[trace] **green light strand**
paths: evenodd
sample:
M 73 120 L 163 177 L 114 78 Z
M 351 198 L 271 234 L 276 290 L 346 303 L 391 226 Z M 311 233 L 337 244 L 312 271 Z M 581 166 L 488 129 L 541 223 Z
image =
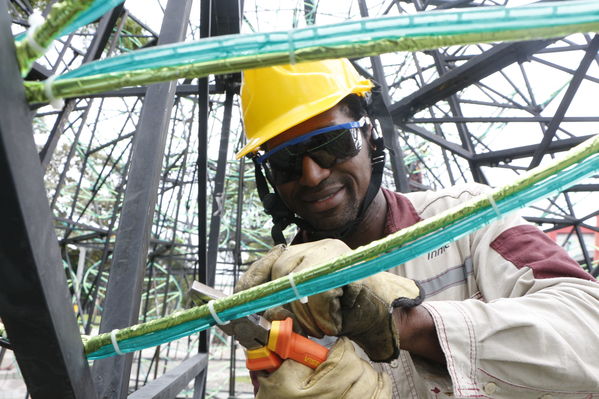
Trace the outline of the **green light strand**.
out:
M 31 36 L 33 40 L 38 45 L 32 45 L 31 41 L 25 36 L 22 40 L 17 40 L 16 44 L 16 54 L 22 77 L 25 77 L 30 70 L 34 61 L 44 55 L 45 51 L 50 45 L 61 33 L 66 28 L 76 20 L 78 16 L 87 10 L 93 5 L 95 0 L 64 0 L 54 4 L 45 20 L 39 27 L 35 28 Z M 44 52 L 39 50 L 44 48 Z
M 219 36 L 188 43 L 181 43 L 140 50 L 83 65 L 56 78 L 46 90 L 44 82 L 25 82 L 27 99 L 31 103 L 44 103 L 49 101 L 47 91 L 55 98 L 65 98 L 89 95 L 131 86 L 145 85 L 177 79 L 203 77 L 213 74 L 233 73 L 252 68 L 289 63 L 291 59 L 300 62 L 345 57 L 354 58 L 398 51 L 417 51 L 448 46 L 490 42 L 540 39 L 564 36 L 575 33 L 599 31 L 599 2 L 592 0 L 578 0 L 569 2 L 541 3 L 513 8 L 499 7 L 479 7 L 448 12 L 425 12 L 414 15 L 369 18 L 322 26 L 311 26 L 290 31 Z
M 313 295 L 367 276 L 362 275 L 349 281 L 347 275 L 362 272 L 370 263 L 395 261 L 394 255 L 402 251 L 402 263 L 438 246 L 457 239 L 451 230 L 457 224 L 461 229 L 466 224 L 470 232 L 501 216 L 494 211 L 489 198 L 493 199 L 500 210 L 504 213 L 561 190 L 592 172 L 599 170 L 599 134 L 567 152 L 565 157 L 551 162 L 547 166 L 534 168 L 510 184 L 493 190 L 485 195 L 478 196 L 462 204 L 377 241 L 372 242 L 321 266 L 294 274 L 294 281 L 302 294 Z M 177 312 L 164 318 L 122 329 L 115 334 L 122 352 L 128 352 L 160 344 L 204 329 L 213 324 L 207 305 Z M 213 302 L 214 309 L 224 321 L 295 300 L 288 278 L 280 278 Z M 87 339 L 84 345 L 88 358 L 92 359 L 114 355 L 109 334 L 102 334 Z M 371 268 L 368 273 L 373 274 L 381 270 Z M 559 174 L 563 174 L 560 180 L 550 178 Z M 411 250 L 414 243 L 419 250 Z M 527 194 L 527 200 L 522 199 L 522 194 Z M 398 263 L 384 265 L 389 268 Z

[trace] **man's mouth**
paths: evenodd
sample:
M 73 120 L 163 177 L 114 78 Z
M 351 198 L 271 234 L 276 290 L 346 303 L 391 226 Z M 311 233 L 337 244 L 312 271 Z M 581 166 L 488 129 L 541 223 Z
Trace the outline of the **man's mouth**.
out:
M 325 196 L 321 198 L 317 199 L 311 202 L 321 202 L 333 197 L 335 194 L 336 193 L 332 193 L 332 194 Z
M 300 197 L 304 202 L 314 203 L 326 201 L 336 195 L 343 187 L 339 186 L 321 191 L 316 193 L 307 194 Z
M 343 194 L 345 191 L 343 186 L 338 186 L 333 189 L 327 189 L 323 191 L 302 196 L 300 198 L 304 203 L 305 208 L 311 212 L 318 213 L 326 212 L 332 210 L 342 203 L 344 198 Z

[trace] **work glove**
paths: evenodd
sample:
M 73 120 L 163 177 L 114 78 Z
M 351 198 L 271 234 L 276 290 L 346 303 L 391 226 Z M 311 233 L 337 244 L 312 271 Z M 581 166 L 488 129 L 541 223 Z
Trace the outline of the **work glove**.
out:
M 261 258 L 254 262 L 240 278 L 235 287 L 234 291 L 239 292 L 256 286 L 286 275 L 292 270 L 296 272 L 303 270 L 305 265 L 318 265 L 335 258 L 351 250 L 344 242 L 337 240 L 328 239 L 319 241 L 319 246 L 312 243 L 294 245 L 287 247 L 282 244 L 276 245 Z M 331 301 L 325 296 L 310 296 L 309 307 L 333 306 L 325 312 L 306 313 L 301 308 L 297 308 L 292 304 L 267 309 L 263 315 L 269 320 L 283 320 L 288 317 L 293 318 L 293 331 L 303 335 L 309 335 L 320 338 L 324 335 L 320 329 L 312 326 L 322 325 L 325 331 L 330 331 L 326 328 L 330 322 L 326 317 L 336 317 L 335 324 L 341 323 L 341 315 L 339 311 L 339 301 Z M 273 274 L 273 265 L 282 258 L 284 263 L 290 262 L 289 268 L 278 266 Z M 336 297 L 340 297 L 343 293 L 342 288 L 335 288 L 329 292 L 334 292 Z M 304 322 L 293 312 L 297 311 L 301 312 L 304 319 L 310 318 L 310 322 Z M 287 268 L 289 272 L 284 272 Z
M 305 305 L 296 300 L 285 307 L 292 312 L 294 317 L 294 326 L 299 324 L 306 333 L 319 338 L 325 335 L 347 336 L 357 343 L 374 362 L 385 362 L 395 359 L 399 353 L 399 336 L 392 310 L 396 307 L 408 308 L 421 304 L 423 296 L 419 286 L 412 280 L 386 272 L 382 272 L 369 277 L 332 290 L 309 297 L 309 301 Z M 240 280 L 237 288 L 245 289 L 288 274 L 292 272 L 297 272 L 318 266 L 351 250 L 344 242 L 334 239 L 326 239 L 318 241 L 291 246 L 280 252 L 277 252 L 278 256 L 269 258 L 269 262 L 254 263 Z M 264 316 L 270 319 L 279 319 L 275 315 L 286 315 L 285 311 L 276 308 Z
M 243 291 L 271 280 L 271 270 L 274 263 L 286 249 L 285 244 L 280 244 L 271 248 L 264 256 L 252 263 L 246 272 L 242 275 L 234 288 L 235 292 Z
M 388 375 L 375 371 L 369 363 L 362 359 L 355 353 L 353 345 L 348 339 L 342 337 L 332 347 L 326 360 L 314 370 L 300 363 L 290 360 L 285 360 L 278 369 L 267 377 L 258 377 L 260 387 L 255 399 L 306 398 L 333 399 L 386 399 L 391 398 L 391 382 Z

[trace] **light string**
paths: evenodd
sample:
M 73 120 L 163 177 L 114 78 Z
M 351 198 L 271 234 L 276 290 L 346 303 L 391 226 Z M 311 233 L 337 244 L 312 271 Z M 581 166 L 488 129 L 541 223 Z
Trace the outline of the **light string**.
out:
M 490 205 L 487 196 L 483 194 L 458 206 L 427 219 L 380 240 L 359 248 L 333 261 L 315 268 L 298 272 L 294 279 L 298 287 L 308 296 L 338 287 L 390 268 L 405 262 L 484 226 L 499 217 Z M 599 171 L 599 134 L 566 153 L 567 157 L 549 163 L 546 167 L 532 169 L 511 184 L 491 191 L 502 215 L 563 190 L 590 174 Z M 205 305 L 177 313 L 162 319 L 130 327 L 121 331 L 121 337 L 128 337 L 121 341 L 121 351 L 133 351 L 171 341 L 205 329 L 215 324 L 206 305 Z M 219 300 L 220 316 L 230 320 L 294 301 L 297 297 L 287 278 L 283 277 Z M 106 337 L 101 334 L 88 340 L 84 345 L 90 359 L 100 358 L 113 355 L 112 346 L 106 342 Z
M 448 12 L 424 12 L 413 15 L 389 16 L 347 21 L 333 25 L 304 27 L 290 31 L 217 36 L 187 43 L 180 43 L 139 50 L 85 64 L 59 76 L 53 84 L 55 96 L 67 98 L 88 95 L 130 86 L 143 85 L 182 78 L 195 78 L 215 74 L 239 72 L 245 69 L 281 64 L 345 57 L 360 57 L 396 51 L 416 51 L 460 44 L 514 40 L 526 40 L 557 37 L 573 33 L 599 31 L 599 3 L 594 0 L 576 0 L 567 2 L 541 3 L 507 9 L 503 7 L 478 7 Z M 47 102 L 41 82 L 26 82 L 26 93 L 29 103 Z

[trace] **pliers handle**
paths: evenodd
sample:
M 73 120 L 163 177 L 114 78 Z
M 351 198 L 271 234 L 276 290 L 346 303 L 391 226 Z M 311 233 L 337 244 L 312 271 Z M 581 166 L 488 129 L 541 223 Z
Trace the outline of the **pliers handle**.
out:
M 328 349 L 321 345 L 299 334 L 293 332 L 292 328 L 293 324 L 293 320 L 289 317 L 282 321 L 272 321 L 267 346 L 258 349 L 246 350 L 246 367 L 251 371 L 264 370 L 271 372 L 277 369 L 284 359 L 292 359 L 314 369 L 324 361 L 328 355 Z

